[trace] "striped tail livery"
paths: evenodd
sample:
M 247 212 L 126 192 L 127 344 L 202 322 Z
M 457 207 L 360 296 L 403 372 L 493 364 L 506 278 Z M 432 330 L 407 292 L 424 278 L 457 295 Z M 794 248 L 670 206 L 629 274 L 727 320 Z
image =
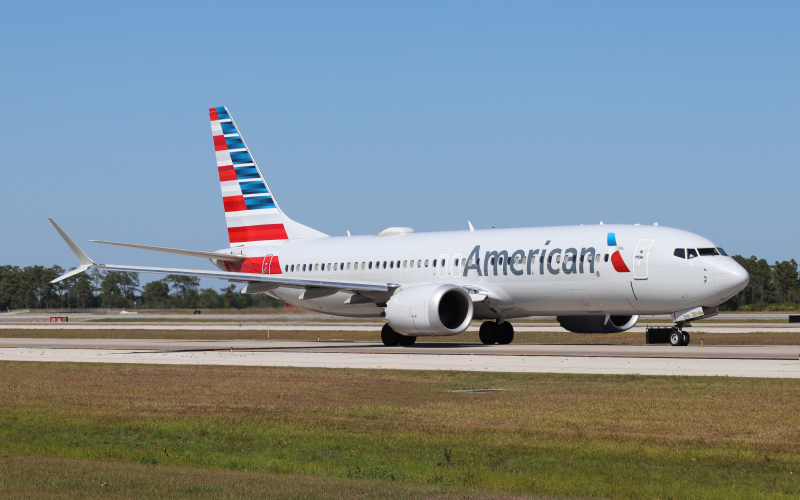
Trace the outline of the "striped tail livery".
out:
M 281 243 L 291 240 L 326 237 L 326 235 L 291 220 L 283 213 L 273 195 L 261 171 L 258 167 L 229 112 L 226 107 L 215 107 L 209 109 L 213 140 L 226 220 L 230 247 L 238 247 Z

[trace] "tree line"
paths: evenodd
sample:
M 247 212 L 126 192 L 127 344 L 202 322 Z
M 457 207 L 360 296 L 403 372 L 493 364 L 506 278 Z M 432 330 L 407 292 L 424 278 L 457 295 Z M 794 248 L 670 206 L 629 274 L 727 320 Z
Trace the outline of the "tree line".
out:
M 96 268 L 55 284 L 48 283 L 66 272 L 58 265 L 52 267 L 34 266 L 23 267 L 6 265 L 0 267 L 0 311 L 20 309 L 85 309 L 89 308 L 164 309 L 218 309 L 277 308 L 282 306 L 281 301 L 262 295 L 241 295 L 233 284 L 219 290 L 211 288 L 199 289 L 199 279 L 189 276 L 169 275 L 159 280 L 149 282 L 141 286 L 137 273 L 102 271 Z
M 236 289 L 236 285 L 232 284 L 218 291 L 211 288 L 199 289 L 199 279 L 190 276 L 169 275 L 159 280 L 149 282 L 141 286 L 137 273 L 102 271 L 96 268 L 55 284 L 48 283 L 65 272 L 60 266 L 25 266 L 0 266 L 0 310 L 26 309 L 113 308 L 179 309 L 275 308 L 281 307 L 281 301 L 262 295 L 241 295 Z M 750 273 L 750 281 L 745 289 L 721 306 L 722 310 L 732 311 L 785 310 L 800 310 L 800 282 L 797 262 L 793 259 L 772 264 L 755 256 L 747 258 L 735 254 L 734 259 Z

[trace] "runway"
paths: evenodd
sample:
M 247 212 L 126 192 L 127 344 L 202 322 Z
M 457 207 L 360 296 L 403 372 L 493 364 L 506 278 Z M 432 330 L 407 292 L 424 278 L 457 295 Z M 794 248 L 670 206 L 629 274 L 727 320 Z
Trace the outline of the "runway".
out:
M 148 340 L 116 339 L 19 339 L 0 339 L 0 361 L 38 361 L 173 364 L 395 369 L 549 373 L 668 375 L 675 376 L 717 376 L 783 378 L 800 378 L 800 346 L 698 346 L 676 347 L 665 345 L 596 345 L 512 344 L 507 346 L 451 343 L 426 343 L 409 347 L 386 347 L 376 342 L 308 342 L 253 340 Z

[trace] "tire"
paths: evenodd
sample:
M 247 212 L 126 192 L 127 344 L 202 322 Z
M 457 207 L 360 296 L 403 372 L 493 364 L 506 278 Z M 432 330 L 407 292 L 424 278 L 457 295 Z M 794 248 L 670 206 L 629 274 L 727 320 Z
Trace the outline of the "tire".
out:
M 672 346 L 679 346 L 683 345 L 683 332 L 682 332 L 676 328 L 670 333 L 669 339 Z
M 482 323 L 479 330 L 479 337 L 482 343 L 486 345 L 492 345 L 497 342 L 498 332 L 498 326 L 495 322 L 487 321 Z
M 400 335 L 399 345 L 404 346 L 410 346 L 414 345 L 418 337 L 414 336 L 408 336 Z
M 399 345 L 401 341 L 401 336 L 392 329 L 387 323 L 382 327 L 381 334 L 381 339 L 384 345 L 391 347 Z
M 690 337 L 689 333 L 685 332 L 683 332 L 682 341 L 682 345 L 684 346 L 688 346 L 690 342 Z
M 497 326 L 498 333 L 496 337 L 498 344 L 504 345 L 509 344 L 513 341 L 514 337 L 514 332 L 513 325 L 507 321 L 505 321 Z

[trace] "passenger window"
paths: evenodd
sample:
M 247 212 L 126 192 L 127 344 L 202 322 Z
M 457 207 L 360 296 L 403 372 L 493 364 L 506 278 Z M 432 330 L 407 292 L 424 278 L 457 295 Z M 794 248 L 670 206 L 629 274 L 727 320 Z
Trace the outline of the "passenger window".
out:
M 459 264 L 459 259 L 457 258 L 455 259 L 454 260 L 454 266 L 456 266 L 456 268 Z
M 586 254 L 586 258 L 587 262 L 592 262 L 593 259 L 591 258 L 593 257 L 592 254 Z
M 349 271 L 351 268 L 351 263 L 347 263 L 347 268 L 345 268 Z
M 604 262 L 608 262 L 609 256 L 609 254 L 605 254 L 604 258 Z
M 426 259 L 424 264 L 426 268 L 429 266 L 429 260 Z
M 409 261 L 405 260 L 403 262 L 403 268 L 407 268 L 407 264 L 408 262 Z
M 400 266 L 400 262 L 399 259 L 396 263 L 396 266 L 399 270 Z
M 696 249 L 695 249 L 689 248 L 691 249 L 687 249 L 687 258 L 690 259 L 698 257 L 698 254 Z
M 325 265 L 323 262 L 321 269 L 323 271 L 325 271 Z
M 306 264 L 303 264 L 303 268 L 302 269 L 304 273 L 306 270 Z
M 441 267 L 445 267 L 445 259 L 441 259 L 441 264 L 440 262 Z
M 391 261 L 390 264 L 390 268 L 394 268 L 394 261 Z
M 679 257 L 677 258 L 685 259 L 686 257 L 685 253 L 685 249 L 681 248 L 678 248 L 674 250 L 674 256 Z
M 383 267 L 385 270 L 387 266 L 387 262 L 385 260 L 383 263 Z
M 561 256 L 560 254 L 556 256 L 556 263 L 559 264 L 560 264 L 561 260 Z
M 434 268 L 437 266 L 437 259 L 433 259 L 432 264 Z
M 372 265 L 373 265 L 371 261 L 370 260 L 368 267 L 370 268 L 368 269 L 372 269 Z
M 315 264 L 314 267 L 314 271 L 318 271 L 319 269 L 319 264 Z

